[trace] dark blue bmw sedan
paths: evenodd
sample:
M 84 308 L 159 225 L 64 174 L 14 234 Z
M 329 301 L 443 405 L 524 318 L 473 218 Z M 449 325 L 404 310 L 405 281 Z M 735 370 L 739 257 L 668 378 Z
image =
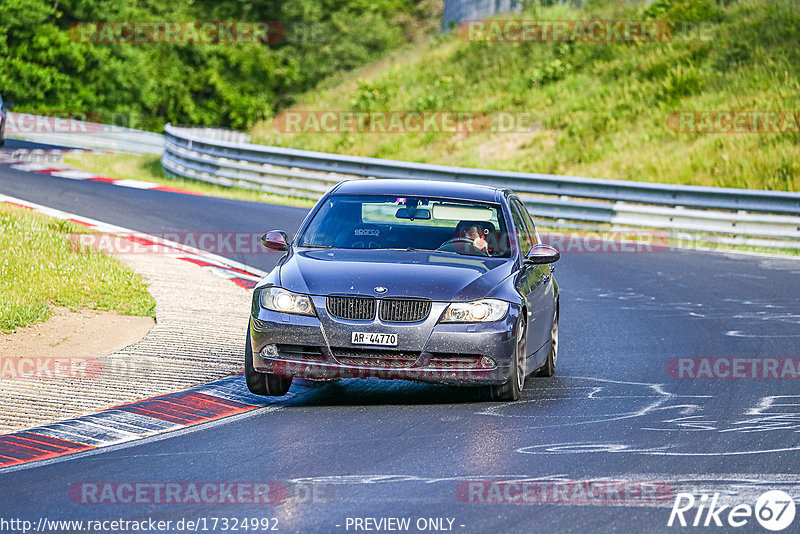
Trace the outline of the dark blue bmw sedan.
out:
M 263 395 L 285 395 L 294 377 L 316 380 L 369 377 L 416 380 L 479 387 L 490 400 L 517 401 L 528 375 L 553 376 L 558 353 L 559 292 L 552 273 L 559 251 L 540 242 L 537 230 L 522 202 L 511 190 L 462 183 L 415 180 L 355 180 L 339 183 L 312 208 L 292 242 L 283 231 L 270 231 L 261 240 L 268 249 L 285 252 L 275 268 L 255 287 L 245 353 L 246 382 L 251 392 Z

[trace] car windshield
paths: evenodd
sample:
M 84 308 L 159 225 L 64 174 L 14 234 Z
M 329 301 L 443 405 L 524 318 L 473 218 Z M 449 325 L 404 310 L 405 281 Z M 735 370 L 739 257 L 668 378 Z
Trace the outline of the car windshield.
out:
M 475 256 L 510 257 L 507 227 L 499 204 L 447 198 L 387 195 L 332 195 L 319 209 L 298 241 L 298 246 L 313 247 L 421 250 Z

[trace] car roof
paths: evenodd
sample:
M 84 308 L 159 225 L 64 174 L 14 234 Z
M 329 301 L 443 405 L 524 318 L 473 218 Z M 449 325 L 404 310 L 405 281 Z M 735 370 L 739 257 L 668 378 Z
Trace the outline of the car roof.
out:
M 386 194 L 408 196 L 426 196 L 452 198 L 481 201 L 496 202 L 499 188 L 488 186 L 458 182 L 415 179 L 358 179 L 341 182 L 332 194 L 337 195 L 351 194 L 356 195 Z

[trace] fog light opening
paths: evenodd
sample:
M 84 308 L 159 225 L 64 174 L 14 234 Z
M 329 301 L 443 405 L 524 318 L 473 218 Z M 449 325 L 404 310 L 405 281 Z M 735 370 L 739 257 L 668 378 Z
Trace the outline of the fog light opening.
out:
M 276 344 L 268 344 L 263 347 L 261 351 L 262 356 L 269 357 L 278 357 L 278 350 Z
M 493 359 L 489 357 L 483 356 L 480 361 L 480 365 L 482 368 L 491 369 L 496 367 L 496 363 Z

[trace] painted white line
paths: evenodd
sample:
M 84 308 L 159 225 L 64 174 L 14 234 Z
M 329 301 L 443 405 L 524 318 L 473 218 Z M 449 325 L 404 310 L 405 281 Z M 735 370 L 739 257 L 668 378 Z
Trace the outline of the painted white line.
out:
M 92 423 L 84 419 L 69 420 L 65 422 L 45 425 L 35 428 L 35 433 L 68 440 L 74 442 L 97 447 L 134 440 L 142 437 L 141 435 L 101 426 Z
M 113 185 L 135 188 L 140 189 L 150 189 L 161 186 L 159 184 L 143 181 L 132 179 L 120 179 L 112 181 Z
M 746 338 L 796 338 L 800 337 L 800 334 L 769 334 L 765 333 L 761 334 L 746 334 L 741 331 L 737 330 L 733 330 L 725 332 L 725 336 L 731 337 Z
M 96 177 L 97 175 L 86 171 L 70 169 L 57 171 L 50 173 L 51 177 L 52 176 L 77 180 L 84 180 Z
M 684 457 L 713 457 L 742 456 L 795 451 L 800 450 L 800 445 L 788 447 L 771 449 L 734 451 L 704 452 L 680 452 L 669 450 L 670 446 L 665 446 L 639 449 L 616 442 L 579 442 L 575 443 L 557 443 L 522 447 L 516 450 L 517 453 L 538 455 L 557 454 L 610 453 L 640 454 L 644 455 Z
M 52 165 L 46 165 L 38 163 L 22 163 L 20 164 L 15 164 L 11 165 L 12 169 L 24 171 L 33 172 L 56 168 L 56 166 Z
M 142 436 L 151 434 L 157 431 L 170 430 L 181 426 L 174 423 L 123 410 L 120 410 L 112 408 L 98 413 L 81 417 L 81 419 L 93 424 L 135 434 Z

